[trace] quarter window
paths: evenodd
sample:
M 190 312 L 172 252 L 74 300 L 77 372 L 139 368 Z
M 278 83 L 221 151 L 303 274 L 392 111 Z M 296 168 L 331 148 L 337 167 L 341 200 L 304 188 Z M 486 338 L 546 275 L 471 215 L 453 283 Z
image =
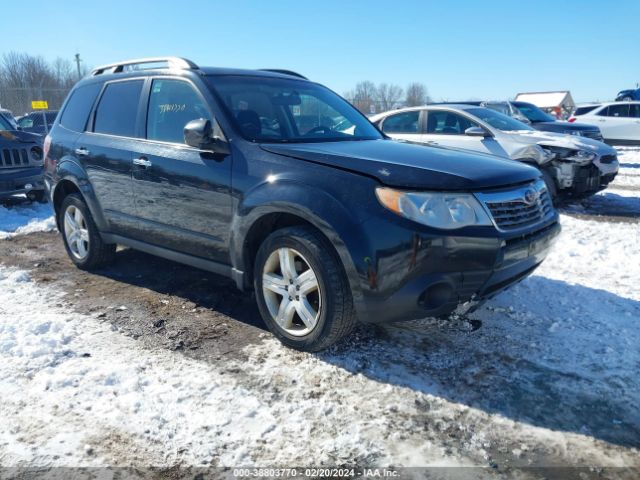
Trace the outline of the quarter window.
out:
M 143 83 L 142 79 L 141 80 L 125 81 L 112 83 L 107 85 L 98 105 L 95 117 L 94 132 L 119 136 L 134 137 L 136 128 L 136 119 L 139 101 Z
M 176 143 L 184 143 L 184 128 L 186 124 L 193 120 L 202 118 L 211 120 L 211 116 L 197 91 L 189 83 L 178 80 L 156 79 L 152 84 L 147 115 L 147 139 Z
M 640 104 L 631 104 L 630 107 L 630 117 L 640 118 Z
M 383 123 L 383 132 L 388 133 L 402 133 L 404 134 L 419 133 L 419 121 L 420 111 L 412 111 L 393 115 L 385 119 Z
M 456 113 L 447 111 L 431 111 L 428 113 L 427 126 L 427 133 L 432 134 L 457 135 L 463 135 L 467 129 L 478 125 L 465 117 Z

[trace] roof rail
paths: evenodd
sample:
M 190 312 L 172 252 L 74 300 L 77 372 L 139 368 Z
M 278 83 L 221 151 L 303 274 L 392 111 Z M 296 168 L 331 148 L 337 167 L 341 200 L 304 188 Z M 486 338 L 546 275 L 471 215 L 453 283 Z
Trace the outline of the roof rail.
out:
M 260 69 L 260 71 L 264 71 L 282 74 L 286 75 L 293 76 L 307 80 L 308 80 L 308 78 L 296 72 L 290 70 L 282 69 Z
M 167 63 L 169 68 L 188 69 L 199 69 L 198 65 L 187 59 L 179 57 L 148 57 L 150 58 L 145 58 L 129 60 L 105 65 L 92 69 L 91 76 L 100 75 L 106 73 L 120 73 L 124 71 L 124 67 L 128 66 L 141 65 L 153 63 Z M 108 70 L 112 70 L 112 72 L 107 72 Z

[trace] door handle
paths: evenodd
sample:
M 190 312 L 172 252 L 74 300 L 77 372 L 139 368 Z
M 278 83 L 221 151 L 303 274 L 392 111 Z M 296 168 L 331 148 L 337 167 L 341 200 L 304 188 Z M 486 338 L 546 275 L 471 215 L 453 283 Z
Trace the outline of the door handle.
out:
M 133 164 L 136 165 L 146 168 L 150 167 L 152 166 L 152 162 L 145 157 L 141 157 L 133 159 Z
M 89 155 L 90 152 L 85 147 L 75 148 L 75 154 L 79 156 L 85 156 Z

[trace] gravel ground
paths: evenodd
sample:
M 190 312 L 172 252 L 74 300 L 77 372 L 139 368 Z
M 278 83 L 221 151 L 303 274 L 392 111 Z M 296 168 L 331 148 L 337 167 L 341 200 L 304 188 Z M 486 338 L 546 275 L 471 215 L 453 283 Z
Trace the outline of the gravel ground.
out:
M 3 364 L 0 391 L 0 466 L 89 467 L 105 465 L 158 467 L 158 476 L 175 479 L 177 469 L 214 466 L 354 465 L 359 466 L 477 466 L 486 478 L 507 475 L 511 467 L 579 466 L 596 469 L 580 472 L 581 478 L 636 478 L 638 470 L 615 470 L 615 477 L 607 476 L 599 468 L 640 467 L 640 351 L 640 291 L 640 196 L 635 179 L 623 177 L 625 189 L 611 188 L 590 199 L 562 206 L 563 233 L 547 261 L 533 276 L 491 301 L 469 318 L 436 321 L 432 319 L 373 328 L 361 327 L 352 338 L 319 355 L 302 354 L 282 347 L 266 332 L 251 296 L 239 292 L 224 278 L 127 249 L 119 250 L 115 265 L 92 274 L 75 269 L 66 256 L 62 243 L 48 219 L 47 207 L 16 203 L 0 213 L 9 225 L 0 244 L 0 360 Z M 568 478 L 565 471 L 524 472 L 516 478 Z M 636 151 L 620 172 L 633 178 Z

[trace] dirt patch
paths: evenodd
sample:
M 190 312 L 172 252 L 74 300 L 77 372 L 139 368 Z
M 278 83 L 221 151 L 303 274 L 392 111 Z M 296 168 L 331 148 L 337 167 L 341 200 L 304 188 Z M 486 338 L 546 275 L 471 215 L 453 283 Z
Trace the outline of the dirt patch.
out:
M 265 329 L 252 295 L 238 291 L 232 281 L 220 276 L 129 249 L 119 249 L 115 262 L 112 266 L 93 272 L 78 270 L 68 258 L 61 239 L 57 233 L 36 233 L 0 242 L 0 255 L 4 264 L 29 270 L 34 280 L 44 285 L 51 285 L 65 292 L 68 306 L 78 312 L 94 316 L 100 320 L 111 323 L 114 329 L 139 340 L 146 346 L 180 351 L 192 357 L 214 361 L 229 357 L 238 357 L 245 346 L 260 341 L 260 335 Z

